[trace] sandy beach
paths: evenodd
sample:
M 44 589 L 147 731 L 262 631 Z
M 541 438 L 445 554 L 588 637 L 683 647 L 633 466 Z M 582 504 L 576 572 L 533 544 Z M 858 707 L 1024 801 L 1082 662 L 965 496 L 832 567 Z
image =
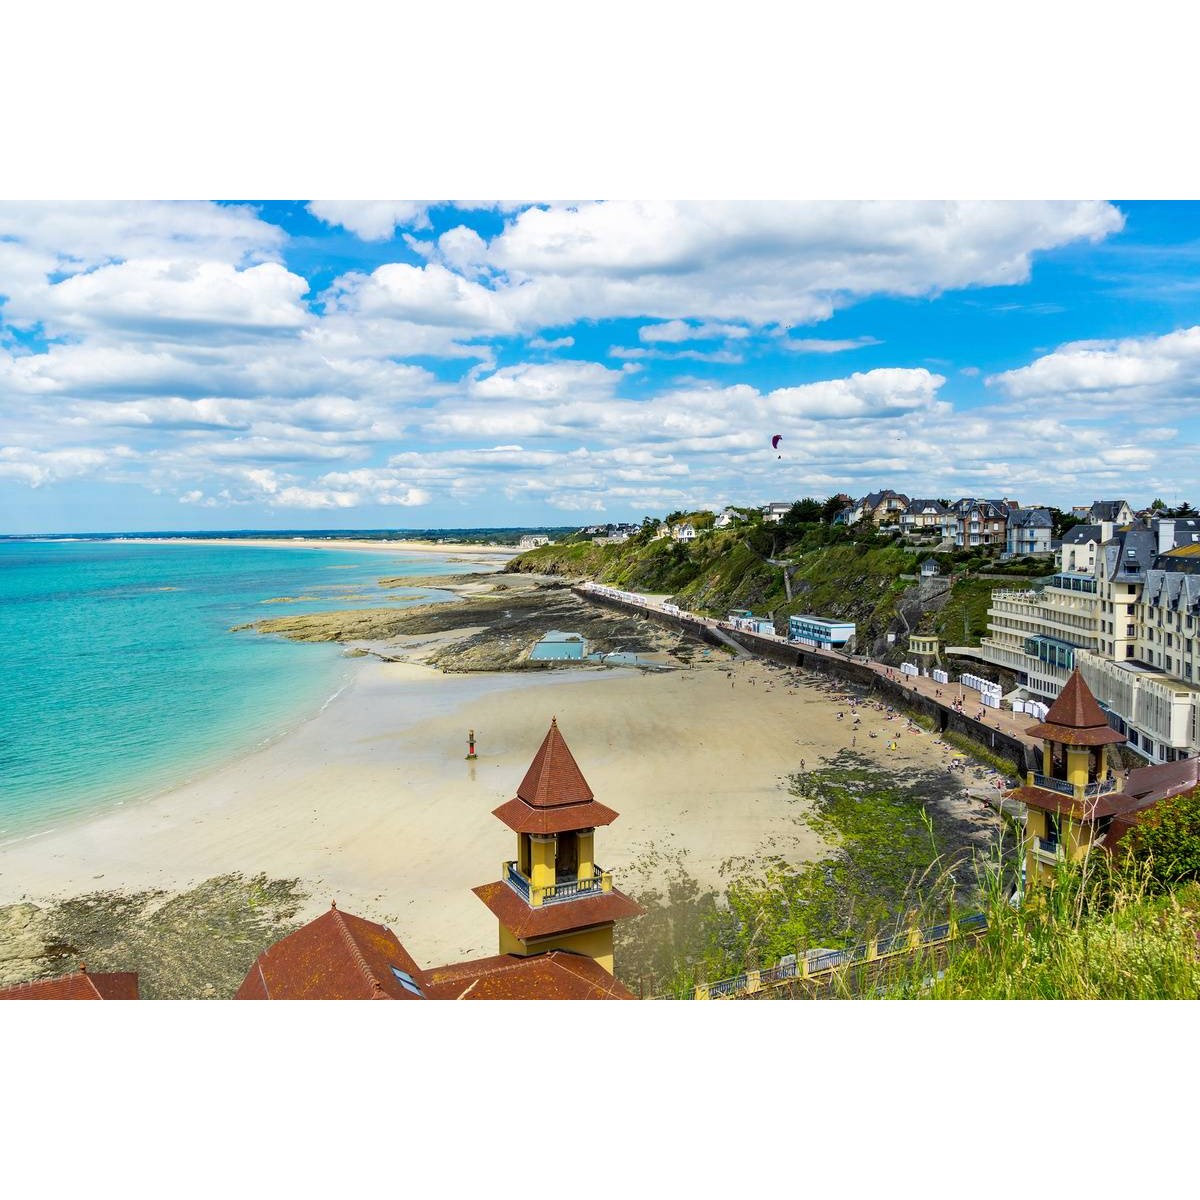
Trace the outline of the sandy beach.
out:
M 113 539 L 122 542 L 146 544 L 193 545 L 213 545 L 372 551 L 378 553 L 419 553 L 423 555 L 454 555 L 465 560 L 501 564 L 519 552 L 516 546 L 491 545 L 411 540 L 340 539 L 291 537 L 269 538 L 203 538 L 182 536 L 171 538 L 130 537 Z
M 500 862 L 513 856 L 512 836 L 490 812 L 513 794 L 554 715 L 599 800 L 618 810 L 621 818 L 597 837 L 598 858 L 628 891 L 652 882 L 631 868 L 650 853 L 682 856 L 689 873 L 706 886 L 722 886 L 721 865 L 728 858 L 772 854 L 797 864 L 819 856 L 821 842 L 797 820 L 801 804 L 786 789 L 786 776 L 856 741 L 858 751 L 892 768 L 941 766 L 950 752 L 930 734 L 904 730 L 897 750 L 886 748 L 902 725 L 869 708 L 854 735 L 827 692 L 758 661 L 703 663 L 658 675 L 625 670 L 445 676 L 425 666 L 362 659 L 351 682 L 321 713 L 276 742 L 191 783 L 144 802 L 0 849 L 0 906 L 24 899 L 41 904 L 100 890 L 155 888 L 175 891 L 228 871 L 298 880 L 307 897 L 300 920 L 320 913 L 334 897 L 342 908 L 391 925 L 419 961 L 430 964 L 496 952 L 496 923 L 468 889 L 498 877 Z M 477 730 L 479 760 L 465 762 L 467 728 Z

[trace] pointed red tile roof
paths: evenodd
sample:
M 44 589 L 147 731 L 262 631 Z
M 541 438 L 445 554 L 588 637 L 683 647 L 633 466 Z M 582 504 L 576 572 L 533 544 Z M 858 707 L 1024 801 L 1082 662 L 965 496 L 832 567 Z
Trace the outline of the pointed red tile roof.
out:
M 339 911 L 334 904 L 330 910 L 268 948 L 255 961 L 234 999 L 419 999 L 424 997 L 406 988 L 395 971 L 406 972 L 420 988 L 421 970 L 388 927 Z
M 556 718 L 552 718 L 551 726 L 518 789 L 517 797 L 536 808 L 550 808 L 593 801 L 594 796 L 557 726 Z
M 1078 746 L 1091 746 L 1124 742 L 1126 737 L 1110 727 L 1104 713 L 1076 667 L 1066 684 L 1048 711 L 1044 722 L 1030 727 L 1025 732 L 1031 736 L 1043 738 L 1062 744 Z

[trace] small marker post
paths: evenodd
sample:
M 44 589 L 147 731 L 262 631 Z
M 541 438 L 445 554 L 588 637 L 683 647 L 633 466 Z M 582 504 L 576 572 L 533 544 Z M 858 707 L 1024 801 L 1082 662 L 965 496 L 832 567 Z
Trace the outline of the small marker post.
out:
M 475 739 L 475 732 L 473 728 L 468 731 L 468 752 L 466 756 L 466 760 L 473 761 L 477 759 Z

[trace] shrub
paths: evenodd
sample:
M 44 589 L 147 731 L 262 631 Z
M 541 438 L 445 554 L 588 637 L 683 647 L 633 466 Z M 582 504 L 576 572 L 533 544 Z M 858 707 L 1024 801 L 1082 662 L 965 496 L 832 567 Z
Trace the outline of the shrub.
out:
M 1135 860 L 1144 863 L 1151 877 L 1158 883 L 1169 885 L 1185 881 L 1200 879 L 1200 787 L 1161 801 L 1145 812 L 1128 835 L 1129 849 Z

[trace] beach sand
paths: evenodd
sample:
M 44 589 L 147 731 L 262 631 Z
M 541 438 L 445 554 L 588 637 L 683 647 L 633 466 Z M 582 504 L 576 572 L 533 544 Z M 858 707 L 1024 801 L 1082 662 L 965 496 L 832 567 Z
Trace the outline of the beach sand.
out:
M 147 544 L 164 544 L 213 545 L 372 551 L 378 553 L 403 553 L 430 556 L 452 555 L 464 561 L 494 563 L 498 566 L 520 552 L 516 546 L 486 545 L 475 543 L 454 543 L 400 539 L 392 541 L 368 539 L 302 538 L 285 537 L 275 538 L 201 538 L 180 536 L 171 538 L 149 538 L 133 537 L 112 539 L 117 541 Z
M 829 693 L 759 661 L 714 662 L 656 675 L 627 670 L 563 670 L 544 673 L 445 675 L 419 665 L 362 659 L 350 684 L 316 716 L 270 745 L 159 797 L 0 848 L 0 906 L 24 899 L 41 904 L 100 890 L 156 888 L 173 891 L 230 871 L 299 881 L 308 898 L 298 918 L 315 917 L 335 898 L 342 909 L 391 925 L 419 962 L 430 965 L 497 952 L 497 924 L 469 888 L 498 878 L 501 861 L 515 856 L 515 838 L 490 812 L 514 794 L 554 715 L 597 798 L 622 814 L 616 824 L 597 833 L 597 857 L 626 891 L 655 881 L 635 878 L 629 866 L 650 852 L 683 855 L 688 872 L 703 885 L 724 888 L 720 864 L 732 856 L 778 855 L 796 864 L 820 856 L 821 842 L 797 820 L 804 804 L 787 793 L 786 776 L 849 745 L 853 731 Z M 934 736 L 864 708 L 856 750 L 892 768 L 941 766 L 950 753 Z M 467 728 L 477 731 L 479 760 L 465 762 Z M 886 749 L 897 731 L 902 735 L 897 751 Z

